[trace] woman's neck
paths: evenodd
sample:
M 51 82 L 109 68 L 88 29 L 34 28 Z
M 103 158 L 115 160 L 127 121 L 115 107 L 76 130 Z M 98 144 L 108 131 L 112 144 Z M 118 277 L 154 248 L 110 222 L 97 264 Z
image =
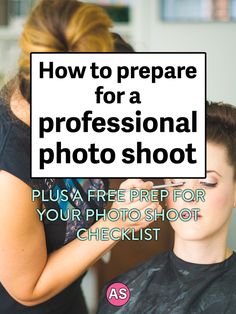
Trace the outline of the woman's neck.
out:
M 214 236 L 204 239 L 191 241 L 182 239 L 175 233 L 175 238 L 173 251 L 175 255 L 184 260 L 188 262 L 199 264 L 209 264 L 218 263 L 223 261 L 232 255 L 232 250 L 227 247 L 227 236 Z
M 10 100 L 10 106 L 11 110 L 16 117 L 27 125 L 30 126 L 30 108 L 29 104 L 22 95 L 19 89 L 16 89 L 13 93 Z

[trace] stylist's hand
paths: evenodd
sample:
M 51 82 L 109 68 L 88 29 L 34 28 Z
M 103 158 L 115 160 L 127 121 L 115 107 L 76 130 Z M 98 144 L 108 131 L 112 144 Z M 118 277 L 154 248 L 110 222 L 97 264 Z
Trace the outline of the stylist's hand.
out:
M 121 183 L 119 189 L 123 189 L 127 191 L 123 194 L 125 195 L 125 201 L 120 202 L 116 201 L 112 204 L 111 209 L 113 208 L 117 209 L 124 208 L 130 209 L 134 208 L 139 210 L 141 212 L 141 216 L 139 220 L 135 221 L 130 220 L 127 214 L 125 221 L 121 218 L 114 223 L 114 227 L 121 228 L 126 228 L 124 229 L 133 228 L 137 231 L 148 226 L 153 221 L 146 221 L 145 208 L 149 208 L 153 210 L 156 209 L 161 212 L 162 208 L 158 202 L 153 203 L 150 200 L 146 201 L 140 201 L 138 197 L 131 202 L 130 199 L 130 189 L 144 190 L 143 189 L 147 190 L 151 190 L 153 186 L 153 182 L 149 181 L 145 182 L 140 179 L 129 179 Z

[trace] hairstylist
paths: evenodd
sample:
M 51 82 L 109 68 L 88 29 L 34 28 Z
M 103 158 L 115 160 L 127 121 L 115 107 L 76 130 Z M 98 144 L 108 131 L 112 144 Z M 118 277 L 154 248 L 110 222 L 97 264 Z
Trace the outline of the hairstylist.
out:
M 80 228 L 92 229 L 106 227 L 110 228 L 119 227 L 140 229 L 148 225 L 143 216 L 142 221 L 132 222 L 130 220 L 113 222 L 100 220 L 96 222 L 92 220 L 88 222 L 82 216 L 80 221 L 50 221 L 46 218 L 41 222 L 36 209 L 45 209 L 56 208 L 66 213 L 74 208 L 80 208 L 83 214 L 88 206 L 95 209 L 104 206 L 103 202 L 86 203 L 86 196 L 84 201 L 73 202 L 71 197 L 78 189 L 85 197 L 88 188 L 99 189 L 106 188 L 106 181 L 99 179 L 56 179 L 34 180 L 30 178 L 30 52 L 102 52 L 123 51 L 132 51 L 131 47 L 123 42 L 120 37 L 109 32 L 112 23 L 103 10 L 94 5 L 81 3 L 76 0 L 40 0 L 26 22 L 21 39 L 21 54 L 19 62 L 19 69 L 17 77 L 7 84 L 1 94 L 0 111 L 0 313 L 5 314 L 31 313 L 40 314 L 64 314 L 87 313 L 80 286 L 82 277 L 85 271 L 107 251 L 111 249 L 117 242 L 112 240 L 106 241 L 80 241 L 76 236 L 76 231 Z M 56 197 L 65 188 L 68 192 L 68 202 L 52 201 L 46 202 L 32 201 L 32 188 L 37 188 L 45 191 L 46 196 Z M 152 183 L 139 180 L 126 180 L 119 188 L 126 189 L 134 188 L 147 189 L 152 188 Z M 149 202 L 136 202 L 131 203 L 127 202 L 113 203 L 114 208 L 133 207 L 137 208 L 143 213 L 146 207 L 157 207 Z

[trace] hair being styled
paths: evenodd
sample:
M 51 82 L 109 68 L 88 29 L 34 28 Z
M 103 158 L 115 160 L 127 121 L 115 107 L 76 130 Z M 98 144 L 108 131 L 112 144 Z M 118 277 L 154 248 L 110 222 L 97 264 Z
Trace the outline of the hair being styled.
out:
M 112 26 L 112 22 L 103 9 L 98 6 L 93 4 L 83 3 L 76 0 L 39 0 L 26 21 L 20 40 L 21 54 L 19 60 L 19 66 L 18 75 L 3 86 L 0 92 L 0 100 L 6 103 L 9 103 L 13 92 L 19 88 L 24 98 L 30 103 L 30 53 L 33 52 L 134 52 L 134 49 L 119 35 L 115 33 L 111 33 L 108 29 Z
M 112 52 L 114 48 L 114 42 L 113 35 L 109 30 L 113 23 L 103 9 L 96 5 L 84 3 L 74 0 L 41 0 L 34 8 L 24 26 L 23 32 L 20 41 L 21 53 L 19 61 L 19 74 L 18 72 L 19 85 L 22 95 L 30 102 L 30 52 Z
M 236 181 L 236 107 L 228 104 L 211 102 L 207 102 L 207 118 L 206 116 L 207 122 L 207 140 L 216 144 L 224 146 L 227 150 L 228 160 L 229 164 L 234 167 L 234 178 Z

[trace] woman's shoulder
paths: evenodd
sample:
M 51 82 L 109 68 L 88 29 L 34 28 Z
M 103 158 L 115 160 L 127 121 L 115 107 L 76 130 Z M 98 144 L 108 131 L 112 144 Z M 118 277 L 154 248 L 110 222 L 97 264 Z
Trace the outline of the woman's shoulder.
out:
M 133 299 L 137 298 L 137 294 L 142 294 L 145 287 L 151 283 L 153 277 L 159 273 L 165 272 L 169 261 L 169 251 L 155 256 L 143 263 L 135 267 L 129 271 L 117 277 L 106 284 L 103 289 L 102 295 L 100 300 L 99 307 L 97 314 L 108 313 L 122 313 L 122 307 L 121 310 L 114 311 L 114 307 L 110 305 L 107 301 L 106 292 L 109 286 L 115 283 L 121 283 L 127 286 Z
M 24 181 L 26 183 L 28 183 L 30 178 L 30 131 L 28 127 L 22 121 L 15 119 L 10 110 L 9 106 L 0 99 L 0 170 L 3 170 L 12 174 Z
M 0 98 L 0 126 L 10 125 L 12 121 L 11 121 L 9 113 L 9 109 L 8 105 L 4 102 L 4 100 Z M 1 127 L 0 132 L 3 132 L 3 128 L 2 129 Z
M 136 286 L 138 282 L 142 282 L 153 276 L 155 274 L 162 271 L 168 263 L 169 259 L 169 251 L 166 252 L 158 255 L 157 255 L 146 261 L 133 268 L 127 272 L 115 278 L 109 282 L 106 286 L 108 286 L 113 283 L 116 282 L 121 282 L 127 285 L 131 288 L 132 286 Z
M 30 112 L 29 106 L 17 96 L 19 94 L 14 93 L 11 98 L 9 98 L 5 99 L 0 92 L 0 118 L 1 124 L 10 125 L 15 125 L 20 127 L 21 128 L 25 129 L 29 129 L 28 121 L 29 120 Z M 29 117 L 27 121 L 26 117 Z
M 228 276 L 235 279 L 234 281 L 236 284 L 236 252 L 234 251 L 232 251 L 232 255 L 226 260 L 224 261 L 224 265 L 222 266 L 224 266 L 223 270 L 228 270 Z
M 135 282 L 140 279 L 142 282 L 142 277 L 143 279 L 145 278 L 146 279 L 151 276 L 155 273 L 161 271 L 165 266 L 168 261 L 169 252 L 164 252 L 166 253 L 159 254 L 133 268 L 124 274 L 120 275 L 121 276 L 117 277 L 118 281 L 129 284 L 129 285 Z

